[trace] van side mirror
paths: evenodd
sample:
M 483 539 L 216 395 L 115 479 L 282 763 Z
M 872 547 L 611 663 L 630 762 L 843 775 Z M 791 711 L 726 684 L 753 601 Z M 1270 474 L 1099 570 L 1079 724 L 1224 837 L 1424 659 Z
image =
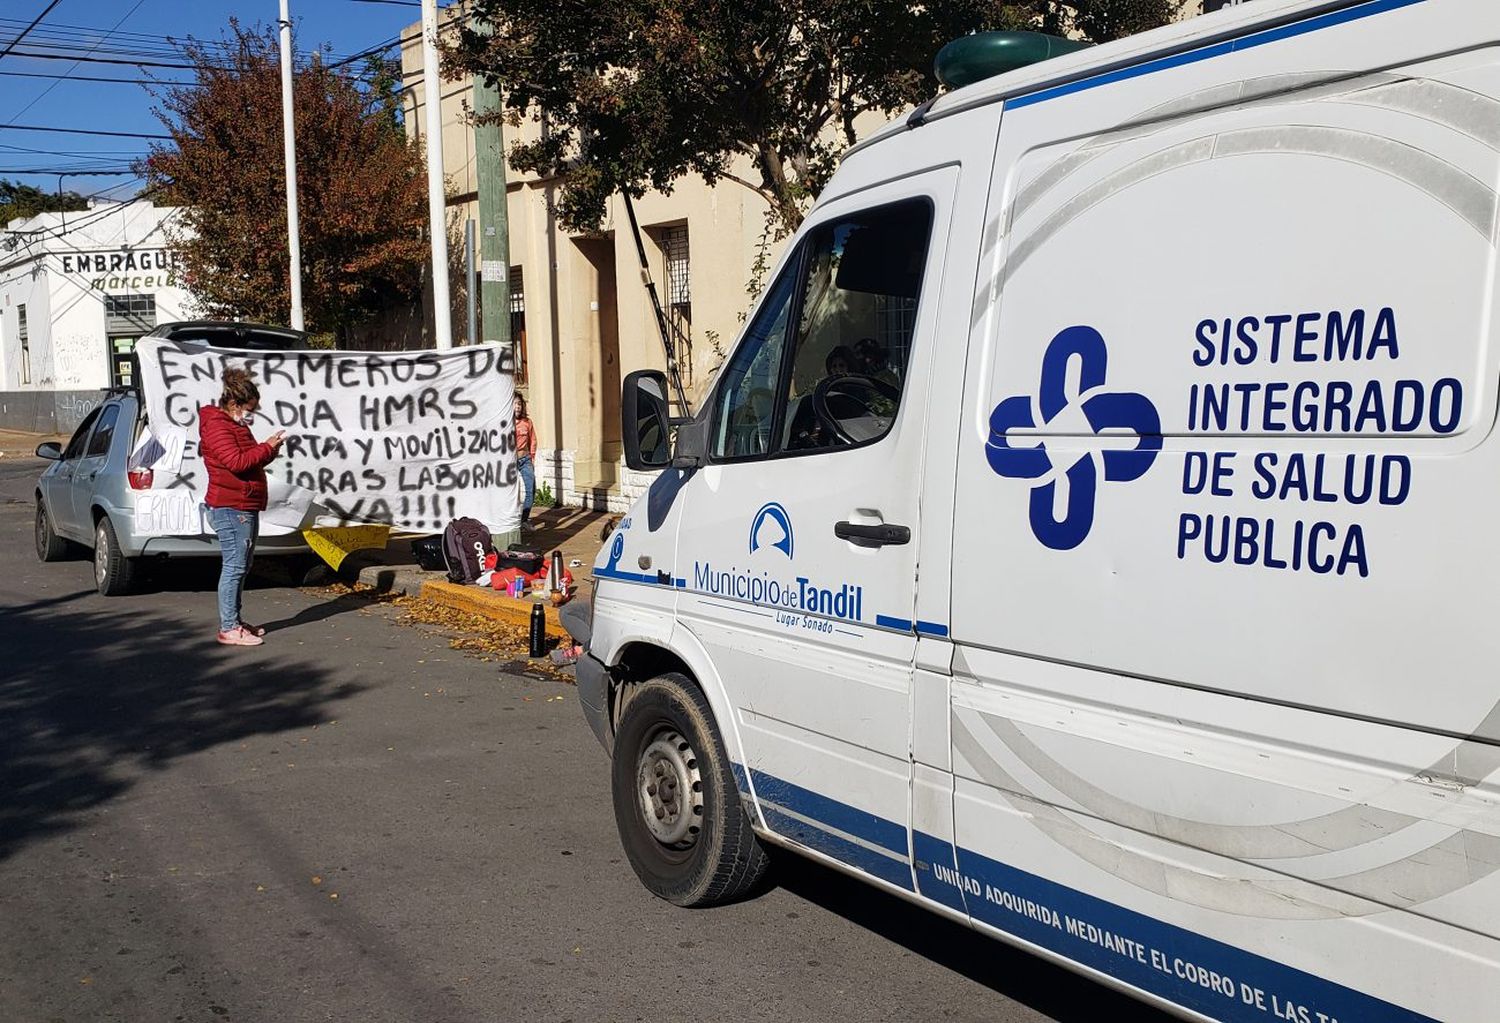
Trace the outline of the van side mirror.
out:
M 641 370 L 628 373 L 622 387 L 622 438 L 626 465 L 634 471 L 653 471 L 665 468 L 672 462 L 670 436 L 671 419 L 668 400 L 668 386 L 665 374 L 656 370 Z
M 63 451 L 60 445 L 55 442 L 46 442 L 39 445 L 35 451 L 35 456 L 51 461 L 59 461 L 63 456 Z

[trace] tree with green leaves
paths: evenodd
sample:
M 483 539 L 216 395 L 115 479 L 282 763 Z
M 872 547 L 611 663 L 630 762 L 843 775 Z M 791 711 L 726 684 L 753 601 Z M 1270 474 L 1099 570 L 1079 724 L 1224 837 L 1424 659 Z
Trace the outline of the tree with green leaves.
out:
M 1168 0 L 1047 0 L 1041 13 L 1040 30 L 1052 34 L 1070 34 L 1097 43 L 1106 42 L 1160 26 L 1172 20 L 1179 5 Z
M 195 85 L 164 88 L 156 113 L 171 134 L 171 142 L 153 147 L 144 169 L 159 202 L 184 207 L 172 242 L 181 254 L 184 282 L 212 315 L 287 323 L 290 294 L 278 39 L 273 29 L 247 30 L 232 22 L 227 47 L 208 48 L 191 41 L 185 50 L 195 70 Z M 419 149 L 407 137 L 399 121 L 390 69 L 377 63 L 360 74 L 330 66 L 317 51 L 297 69 L 294 80 L 299 214 L 305 320 L 309 331 L 333 333 L 341 344 L 353 325 L 396 304 L 418 300 L 428 252 L 425 174 Z
M 88 205 L 87 197 L 73 191 L 57 193 L 44 191 L 36 187 L 0 178 L 0 226 L 17 219 L 24 219 L 46 212 L 69 212 L 87 209 Z
M 702 0 L 614 0 L 472 0 L 469 17 L 446 55 L 449 72 L 479 75 L 499 86 L 505 97 L 505 117 L 515 127 L 527 116 L 546 122 L 539 138 L 512 144 L 508 160 L 519 169 L 562 176 L 558 218 L 570 230 L 598 227 L 613 192 L 640 197 L 648 187 L 665 192 L 684 174 L 740 182 L 766 199 L 770 234 L 780 237 L 794 229 L 835 168 L 839 153 L 855 141 L 855 121 L 867 111 L 891 115 L 937 94 L 931 60 L 945 42 L 976 30 L 1040 28 L 1098 42 L 1170 20 L 1172 0 L 818 0 L 749 0 L 734 5 Z M 747 161 L 753 172 L 736 173 Z

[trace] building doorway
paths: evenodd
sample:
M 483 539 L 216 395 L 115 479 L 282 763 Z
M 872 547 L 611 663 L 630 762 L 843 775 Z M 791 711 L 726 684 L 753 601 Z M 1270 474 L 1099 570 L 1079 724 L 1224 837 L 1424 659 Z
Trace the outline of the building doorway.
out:
M 105 295 L 106 345 L 111 387 L 127 387 L 136 385 L 133 353 L 137 340 L 156 326 L 156 300 L 153 294 Z
M 621 439 L 621 383 L 618 304 L 614 239 L 608 237 L 573 239 L 581 258 L 580 304 L 574 310 L 582 316 L 580 334 L 587 343 L 580 360 L 587 388 L 580 396 L 587 405 L 579 410 L 580 437 L 575 460 L 575 488 L 597 507 L 605 507 L 610 493 L 617 492 L 619 464 L 623 454 Z

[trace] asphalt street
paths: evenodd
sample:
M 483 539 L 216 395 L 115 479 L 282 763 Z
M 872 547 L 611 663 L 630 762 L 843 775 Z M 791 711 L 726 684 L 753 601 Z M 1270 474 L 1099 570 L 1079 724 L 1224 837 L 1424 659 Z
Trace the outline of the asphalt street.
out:
M 606 760 L 583 721 L 571 686 L 515 674 L 451 649 L 443 636 L 396 622 L 394 609 L 260 579 L 246 597 L 246 617 L 271 629 L 261 649 L 220 648 L 214 641 L 215 563 L 165 568 L 131 597 L 99 598 L 86 560 L 43 565 L 34 558 L 32 487 L 40 461 L 0 459 L 0 1019 L 3 1023 L 397 1021 L 787 1020 L 1157 1021 L 1164 1017 L 1117 994 L 820 867 L 782 857 L 773 887 L 750 901 L 713 910 L 681 911 L 646 894 L 622 856 L 609 803 Z

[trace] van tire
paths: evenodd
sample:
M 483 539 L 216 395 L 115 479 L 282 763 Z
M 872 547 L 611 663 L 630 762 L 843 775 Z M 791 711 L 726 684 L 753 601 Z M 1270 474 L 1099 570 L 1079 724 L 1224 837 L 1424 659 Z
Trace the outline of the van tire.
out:
M 62 560 L 71 552 L 69 542 L 57 535 L 53 528 L 51 519 L 43 500 L 38 496 L 36 500 L 35 541 L 38 559 L 43 562 L 54 562 Z
M 93 566 L 97 590 L 103 596 L 120 596 L 129 592 L 134 580 L 138 560 L 122 555 L 116 533 L 107 515 L 101 515 L 95 527 L 95 543 Z
M 637 685 L 622 712 L 613 747 L 611 774 L 613 804 L 622 844 L 634 870 L 647 889 L 664 900 L 683 907 L 711 906 L 736 900 L 750 893 L 765 873 L 769 857 L 750 826 L 718 729 L 703 694 L 682 674 L 668 673 Z

